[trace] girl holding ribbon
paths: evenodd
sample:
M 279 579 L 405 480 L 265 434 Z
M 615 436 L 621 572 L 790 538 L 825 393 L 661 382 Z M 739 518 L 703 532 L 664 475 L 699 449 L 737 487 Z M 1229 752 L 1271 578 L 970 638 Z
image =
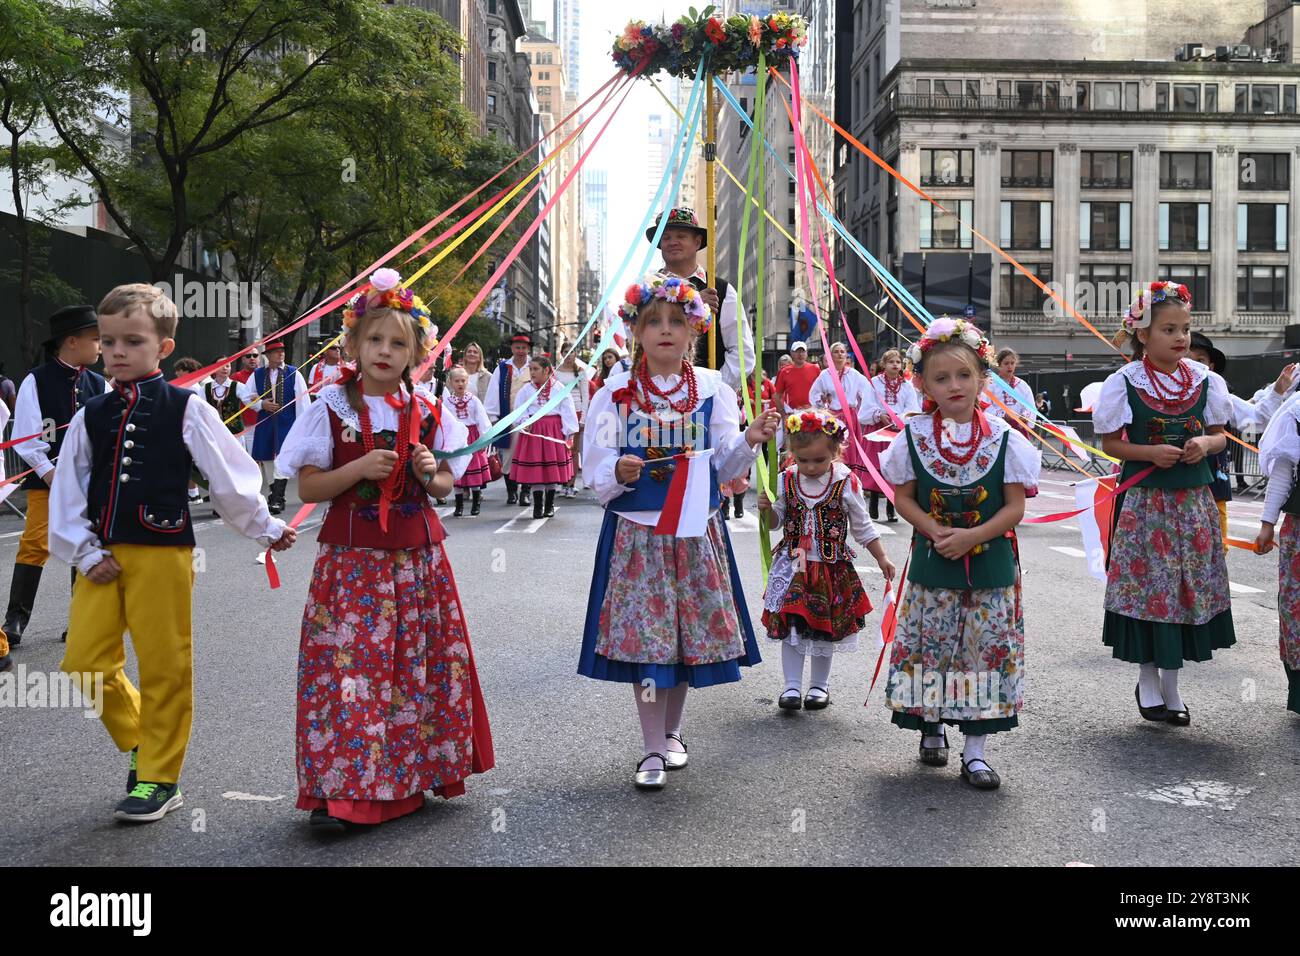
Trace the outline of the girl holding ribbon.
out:
M 856 557 L 849 544 L 850 536 L 871 553 L 890 587 L 896 570 L 886 555 L 873 522 L 869 519 L 859 480 L 838 455 L 848 436 L 847 426 L 839 418 L 820 411 L 810 410 L 789 415 L 785 423 L 786 443 L 796 463 L 784 469 L 778 478 L 775 502 L 760 491 L 759 510 L 772 527 L 781 527 L 784 535 L 776 547 L 764 603 L 763 621 L 769 638 L 782 642 L 782 663 L 785 689 L 777 703 L 782 710 L 823 709 L 830 704 L 829 675 L 834 654 L 857 650 L 859 634 L 872 607 L 853 562 Z M 810 658 L 811 683 L 806 697 L 802 694 L 804 659 Z
M 1026 491 L 1037 487 L 1040 457 L 1027 440 L 1001 420 L 984 415 L 977 405 L 993 364 L 993 347 L 971 322 L 945 317 L 935 320 L 908 353 L 927 400 L 921 414 L 910 418 L 882 456 L 882 475 L 895 487 L 897 512 L 914 527 L 906 589 L 898 608 L 897 635 L 892 648 L 886 700 L 894 725 L 921 732 L 920 760 L 936 767 L 948 764 L 946 725 L 956 725 L 965 736 L 960 778 L 977 789 L 996 789 L 1001 779 L 985 758 L 986 736 L 1015 728 L 1023 699 L 1024 629 L 1018 556 L 1014 530 L 1024 516 Z
M 1226 566 L 1210 462 L 1227 444 L 1223 429 L 1233 412 L 1225 380 L 1205 366 L 1187 357 L 1192 344 L 1191 296 L 1185 285 L 1156 281 L 1143 288 L 1127 312 L 1116 345 L 1132 339 L 1132 361 L 1106 379 L 1093 409 L 1094 426 L 1106 454 L 1122 460 L 1121 489 L 1110 539 L 1103 638 L 1114 658 L 1140 665 L 1135 696 L 1140 715 L 1147 720 L 1187 727 L 1191 715 L 1179 693 L 1178 678 L 1185 661 L 1209 661 L 1215 651 L 1235 644 Z
M 283 470 L 298 476 L 300 496 L 304 502 L 329 502 L 302 623 L 297 690 L 297 808 L 311 811 L 311 825 L 338 830 L 346 824 L 376 824 L 419 810 L 427 789 L 447 799 L 464 793 L 466 778 L 493 767 L 492 739 L 456 584 L 442 543 L 445 533 L 430 498 L 447 496 L 471 459 L 465 455 L 438 460 L 432 451 L 449 452 L 467 446 L 467 429 L 458 419 L 414 389 L 410 370 L 424 362 L 437 331 L 423 302 L 406 289 L 394 269 L 379 269 L 344 311 L 345 346 L 356 363 L 299 415 L 279 455 Z
M 740 667 L 758 664 L 760 659 L 726 525 L 718 513 L 721 503 L 719 484 L 747 473 L 755 460 L 758 446 L 774 437 L 778 413 L 768 410 L 742 432 L 736 396 L 718 372 L 691 365 L 696 339 L 711 327 L 714 315 L 689 280 L 653 274 L 628 289 L 620 312 L 638 341 L 637 361 L 630 371 L 613 371 L 591 402 L 584 437 L 584 479 L 606 510 L 597 548 L 578 671 L 583 676 L 632 685 L 645 747 L 633 780 L 639 789 L 661 789 L 669 771 L 685 767 L 688 759 L 680 728 L 688 689 L 740 680 Z

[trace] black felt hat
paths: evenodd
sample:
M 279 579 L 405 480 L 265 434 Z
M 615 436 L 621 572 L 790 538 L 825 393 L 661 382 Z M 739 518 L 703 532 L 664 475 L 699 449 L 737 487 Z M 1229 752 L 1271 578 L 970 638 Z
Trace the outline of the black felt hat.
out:
M 1192 332 L 1191 339 L 1191 348 L 1196 349 L 1202 349 L 1210 355 L 1212 371 L 1222 375 L 1226 367 L 1226 355 L 1220 350 L 1215 347 L 1209 337 L 1199 332 Z
M 64 337 L 75 334 L 85 329 L 98 326 L 98 317 L 95 308 L 89 305 L 73 305 L 59 309 L 49 318 L 50 336 L 46 341 L 46 345 L 57 345 Z

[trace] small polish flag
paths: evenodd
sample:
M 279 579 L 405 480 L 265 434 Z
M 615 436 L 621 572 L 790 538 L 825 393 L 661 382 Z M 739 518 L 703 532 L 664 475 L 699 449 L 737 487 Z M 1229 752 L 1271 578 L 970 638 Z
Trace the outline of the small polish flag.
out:
M 709 497 L 712 448 L 707 450 L 674 456 L 673 471 L 664 506 L 655 529 L 656 534 L 685 538 L 700 537 L 705 534 L 709 518 Z
M 1114 490 L 1115 484 L 1113 477 L 1079 482 L 1074 485 L 1076 508 L 1085 509 L 1078 516 L 1089 573 L 1096 579 L 1103 582 L 1107 581 L 1106 560 L 1114 499 L 1109 497 Z

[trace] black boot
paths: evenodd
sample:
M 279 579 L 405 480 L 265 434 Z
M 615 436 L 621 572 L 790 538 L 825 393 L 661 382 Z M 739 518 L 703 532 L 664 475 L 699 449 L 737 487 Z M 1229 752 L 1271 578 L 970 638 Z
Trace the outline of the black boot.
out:
M 879 519 L 879 502 L 880 496 L 878 492 L 870 492 L 869 511 L 870 516 L 873 521 Z
M 727 496 L 723 496 L 721 499 L 721 506 L 719 512 L 724 521 L 730 520 L 731 514 L 731 499 Z
M 895 508 L 892 502 L 886 501 L 886 517 L 888 522 L 897 522 L 897 517 Z
M 464 509 L 464 494 L 455 494 L 455 510 L 452 516 L 455 517 L 462 517 Z
M 735 505 L 734 514 L 736 518 L 740 518 L 744 516 L 743 501 L 743 494 L 736 494 L 733 499 Z
M 270 494 L 268 500 L 268 505 L 270 513 L 274 515 L 280 514 L 285 508 L 285 494 L 287 483 L 287 479 L 276 479 L 271 482 Z
M 530 493 L 528 485 L 520 483 L 518 497 L 518 504 L 522 507 L 527 507 L 530 500 Z
M 533 519 L 540 519 L 544 517 L 544 507 L 543 492 L 539 491 L 532 492 L 533 508 Z
M 43 567 L 15 562 L 11 583 L 10 597 L 3 625 L 11 647 L 16 647 L 21 644 L 22 638 L 29 622 L 43 571 Z
M 555 489 L 548 489 L 545 493 L 545 508 L 543 513 L 543 517 L 553 517 L 555 513 L 554 501 L 556 493 Z
M 506 504 L 512 505 L 517 503 L 517 483 L 512 479 L 506 477 L 505 480 L 507 491 L 507 495 Z
M 472 493 L 471 516 L 477 516 L 480 514 L 481 506 L 481 491 L 478 489 L 474 489 Z

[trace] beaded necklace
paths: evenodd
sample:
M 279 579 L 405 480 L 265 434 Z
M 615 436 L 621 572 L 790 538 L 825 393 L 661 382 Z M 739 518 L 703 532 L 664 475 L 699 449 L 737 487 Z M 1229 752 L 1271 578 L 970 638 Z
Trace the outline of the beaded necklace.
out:
M 1174 373 L 1165 373 L 1158 369 L 1144 353 L 1142 360 L 1151 388 L 1153 397 L 1167 405 L 1175 405 L 1185 403 L 1196 387 L 1190 366 L 1180 359 Z M 1171 384 L 1167 385 L 1161 381 L 1161 377 Z
M 974 419 L 970 422 L 970 435 L 968 439 L 959 441 L 954 439 L 951 443 L 957 451 L 951 452 L 945 448 L 942 439 L 943 433 L 941 412 L 936 409 L 932 418 L 932 425 L 933 437 L 936 448 L 941 456 L 950 463 L 959 466 L 964 466 L 973 459 L 979 447 L 982 436 L 981 430 Z

